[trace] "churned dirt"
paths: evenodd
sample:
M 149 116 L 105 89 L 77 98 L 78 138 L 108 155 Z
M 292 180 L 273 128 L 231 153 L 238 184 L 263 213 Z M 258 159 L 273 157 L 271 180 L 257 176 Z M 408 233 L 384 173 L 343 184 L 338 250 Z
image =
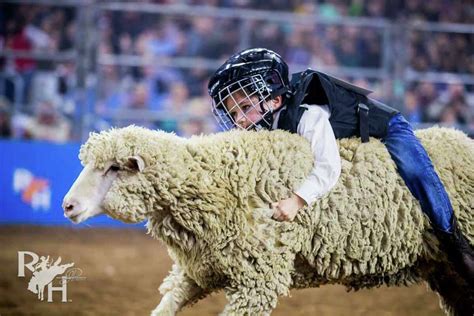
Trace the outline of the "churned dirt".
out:
M 148 236 L 143 230 L 135 229 L 41 227 L 23 226 L 0 226 L 0 316 L 9 315 L 147 315 L 160 302 L 159 285 L 171 267 L 171 262 L 164 245 Z M 277 307 L 272 315 L 282 316 L 299 315 L 442 315 L 436 295 L 428 290 L 424 284 L 399 288 L 382 288 L 347 293 L 343 286 L 325 286 L 316 289 L 296 290 L 291 292 L 291 297 L 281 298 Z M 83 271 L 84 280 L 72 281 L 68 283 L 68 302 L 62 304 L 60 293 L 54 293 L 53 302 L 39 301 L 34 293 L 27 290 L 28 281 L 31 277 L 31 271 L 26 271 L 26 278 L 18 278 L 18 251 L 32 251 L 39 255 L 48 255 L 54 260 L 61 255 L 62 264 L 72 262 Z M 178 315 L 217 315 L 223 308 L 226 303 L 225 296 L 222 292 L 212 295 L 183 311 Z M 45 290 L 45 301 L 48 294 Z

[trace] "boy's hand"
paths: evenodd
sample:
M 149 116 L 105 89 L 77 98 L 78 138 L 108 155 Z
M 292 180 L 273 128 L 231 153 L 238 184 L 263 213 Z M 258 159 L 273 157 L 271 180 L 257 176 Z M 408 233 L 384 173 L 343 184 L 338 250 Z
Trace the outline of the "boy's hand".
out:
M 274 212 L 272 217 L 279 221 L 292 221 L 295 217 L 297 213 L 300 209 L 306 205 L 306 202 L 302 198 L 297 195 L 293 193 L 290 198 L 279 201 L 280 202 L 271 203 L 272 208 Z

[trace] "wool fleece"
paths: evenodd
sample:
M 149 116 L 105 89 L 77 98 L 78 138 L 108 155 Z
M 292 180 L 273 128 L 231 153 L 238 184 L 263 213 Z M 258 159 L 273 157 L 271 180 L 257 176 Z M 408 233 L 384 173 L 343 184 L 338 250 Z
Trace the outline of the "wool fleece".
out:
M 123 167 L 101 204 L 108 215 L 124 222 L 137 222 L 146 220 L 149 233 L 166 244 L 175 263 L 160 289 L 164 297 L 152 314 L 157 315 L 172 314 L 212 292 L 223 288 L 229 301 L 223 313 L 227 315 L 267 315 L 276 307 L 278 296 L 288 295 L 291 288 L 317 287 L 324 284 L 342 284 L 353 290 L 383 285 L 398 286 L 425 281 L 439 294 L 446 313 L 473 312 L 474 291 L 453 272 L 441 250 L 427 218 L 397 172 L 396 167 L 384 145 L 376 138 L 362 145 L 357 137 L 338 141 L 342 163 L 342 173 L 334 189 L 312 205 L 301 210 L 293 222 L 278 222 L 271 218 L 269 203 L 288 197 L 312 169 L 313 160 L 309 145 L 302 137 L 282 131 L 234 131 L 185 139 L 168 133 L 132 126 L 93 134 L 81 148 L 79 157 L 83 165 L 91 165 L 100 170 L 112 162 L 124 167 L 130 157 L 140 157 L 144 162 L 144 170 L 134 172 Z M 463 232 L 472 244 L 474 240 L 474 141 L 461 132 L 444 128 L 431 128 L 417 132 L 446 188 Z M 463 291 L 463 298 L 453 297 L 452 292 Z

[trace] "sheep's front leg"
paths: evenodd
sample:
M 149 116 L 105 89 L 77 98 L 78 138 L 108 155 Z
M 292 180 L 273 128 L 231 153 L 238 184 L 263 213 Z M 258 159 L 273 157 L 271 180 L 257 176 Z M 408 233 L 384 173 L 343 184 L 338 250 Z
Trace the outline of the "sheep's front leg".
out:
M 279 286 L 274 282 L 268 282 L 255 286 L 250 287 L 239 285 L 234 287 L 232 286 L 225 289 L 226 296 L 229 301 L 221 315 L 270 315 L 277 304 L 278 296 L 282 294 L 287 294 L 288 289 L 284 287 L 276 288 Z
M 184 273 L 177 264 L 174 264 L 170 273 L 164 280 L 159 290 L 163 297 L 159 305 L 152 311 L 151 315 L 154 316 L 174 315 L 182 308 L 186 305 L 194 302 L 206 296 L 208 292 L 199 287 L 195 282 Z

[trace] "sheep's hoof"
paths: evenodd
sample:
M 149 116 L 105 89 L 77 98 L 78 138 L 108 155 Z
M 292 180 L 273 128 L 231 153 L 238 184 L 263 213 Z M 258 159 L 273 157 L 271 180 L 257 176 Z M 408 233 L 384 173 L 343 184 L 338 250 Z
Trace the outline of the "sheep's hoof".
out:
M 151 312 L 151 316 L 173 316 L 175 315 L 178 308 L 177 307 L 169 293 L 162 298 L 162 300 L 158 306 Z
M 174 316 L 175 314 L 175 312 L 174 311 L 169 309 L 157 308 L 151 312 L 151 316 Z

